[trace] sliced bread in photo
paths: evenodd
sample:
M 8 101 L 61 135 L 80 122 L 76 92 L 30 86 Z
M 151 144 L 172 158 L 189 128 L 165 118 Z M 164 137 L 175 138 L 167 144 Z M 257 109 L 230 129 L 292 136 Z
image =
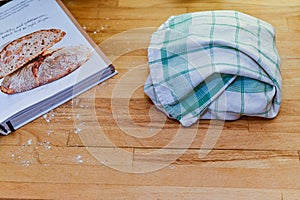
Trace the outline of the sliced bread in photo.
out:
M 47 30 L 41 30 L 34 32 L 22 37 L 15 40 L 9 43 L 1 50 L 0 55 L 0 79 L 14 72 L 22 67 L 30 61 L 37 57 L 54 45 L 63 39 L 66 34 L 64 31 L 57 29 L 49 29 Z
M 88 47 L 82 46 L 71 46 L 67 47 L 61 48 L 60 49 L 45 53 L 36 58 L 17 71 L 7 76 L 3 79 L 1 87 L 1 91 L 7 94 L 11 94 L 18 93 L 30 90 L 37 87 L 51 82 L 59 79 L 67 75 L 75 70 L 85 63 L 89 58 L 91 53 Z

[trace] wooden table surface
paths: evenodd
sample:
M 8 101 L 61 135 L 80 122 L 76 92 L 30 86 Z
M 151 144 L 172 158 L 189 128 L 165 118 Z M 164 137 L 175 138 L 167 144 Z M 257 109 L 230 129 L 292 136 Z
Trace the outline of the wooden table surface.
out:
M 215 200 L 219 199 L 300 200 L 300 194 L 300 104 L 299 100 L 300 96 L 300 0 L 255 0 L 251 1 L 225 0 L 138 0 L 62 0 L 80 24 L 113 62 L 119 74 L 111 79 L 27 125 L 6 137 L 0 137 L 0 198 L 33 199 L 186 199 Z M 151 33 L 170 16 L 191 12 L 222 9 L 240 11 L 262 19 L 272 24 L 277 31 L 277 46 L 282 59 L 283 101 L 279 116 L 271 120 L 248 117 L 235 121 L 222 123 L 208 120 L 204 120 L 190 128 L 185 129 L 179 126 L 178 122 L 168 119 L 156 109 L 143 92 L 143 85 L 149 73 L 147 63 L 147 47 Z

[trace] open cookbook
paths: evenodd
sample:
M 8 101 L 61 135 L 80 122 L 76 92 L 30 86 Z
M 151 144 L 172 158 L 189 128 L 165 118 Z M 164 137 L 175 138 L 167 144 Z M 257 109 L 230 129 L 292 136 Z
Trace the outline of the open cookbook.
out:
M 0 108 L 0 135 L 7 135 L 29 122 L 55 108 L 103 81 L 111 77 L 117 73 L 113 66 L 96 44 L 92 41 L 59 0 L 12 0 L 0 6 Z

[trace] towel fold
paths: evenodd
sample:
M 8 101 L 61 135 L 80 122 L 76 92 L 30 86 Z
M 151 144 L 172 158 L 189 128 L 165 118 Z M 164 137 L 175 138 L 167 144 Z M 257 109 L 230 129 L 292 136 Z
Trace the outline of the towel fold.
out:
M 189 126 L 195 123 L 199 119 L 210 119 L 235 120 L 244 115 L 273 118 L 278 114 L 281 102 L 281 89 L 282 81 L 280 71 L 280 58 L 276 48 L 274 28 L 268 23 L 254 17 L 235 11 L 205 11 L 180 15 L 171 17 L 163 24 L 152 35 L 148 50 L 148 58 L 150 74 L 144 86 L 144 90 L 158 108 L 170 117 L 178 120 L 184 126 Z

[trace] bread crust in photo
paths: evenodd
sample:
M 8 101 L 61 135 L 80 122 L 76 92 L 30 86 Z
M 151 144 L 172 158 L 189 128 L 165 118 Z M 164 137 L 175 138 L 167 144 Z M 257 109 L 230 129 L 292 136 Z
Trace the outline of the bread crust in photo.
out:
M 9 43 L 1 50 L 0 55 L 0 79 L 16 71 L 21 68 L 29 62 L 36 58 L 48 49 L 63 39 L 66 34 L 65 32 L 59 29 L 50 29 L 46 30 L 39 30 L 19 38 Z
M 1 91 L 7 94 L 13 94 L 22 92 L 27 91 L 42 85 L 52 82 L 61 78 L 67 75 L 75 70 L 85 63 L 89 59 L 91 52 L 87 47 L 83 46 L 69 46 L 55 50 L 51 52 L 45 53 L 36 58 L 27 64 L 19 70 L 7 76 L 3 79 L 1 87 Z

